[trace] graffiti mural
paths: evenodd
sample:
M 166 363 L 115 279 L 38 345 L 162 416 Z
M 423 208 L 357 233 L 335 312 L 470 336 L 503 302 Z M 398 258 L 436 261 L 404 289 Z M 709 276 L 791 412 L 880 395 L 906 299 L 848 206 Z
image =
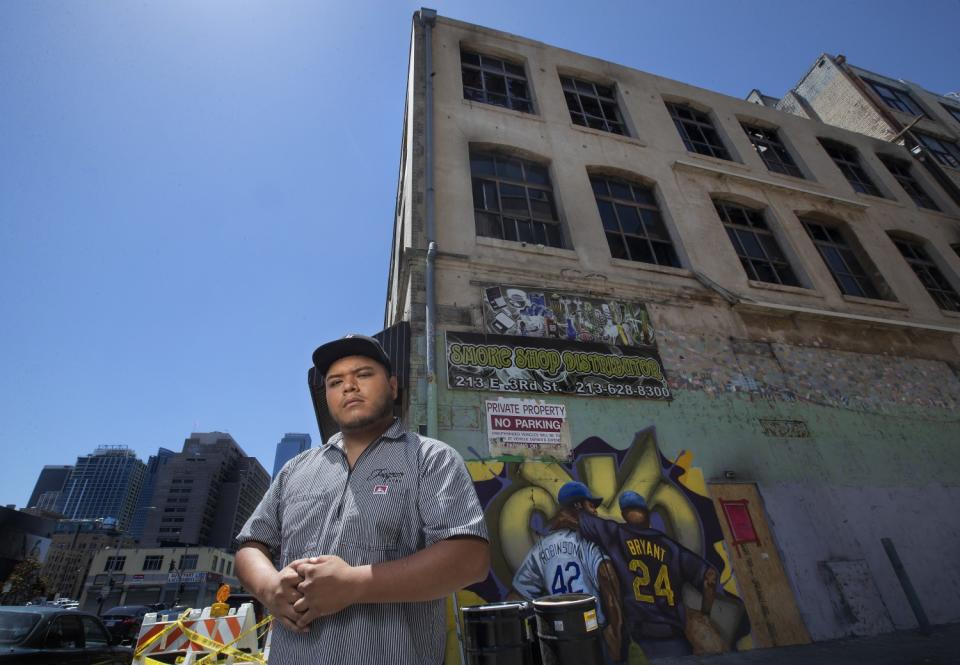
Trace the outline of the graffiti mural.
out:
M 674 459 L 666 458 L 659 449 L 653 426 L 637 433 L 630 447 L 618 450 L 599 437 L 586 438 L 574 448 L 571 462 L 474 460 L 466 462 L 485 511 L 491 539 L 491 571 L 485 581 L 457 594 L 461 607 L 505 600 L 512 590 L 514 576 L 529 552 L 549 532 L 548 525 L 559 514 L 558 493 L 567 482 L 580 481 L 602 502 L 581 531 L 609 554 L 619 579 L 620 603 L 623 609 L 622 660 L 634 664 L 665 653 L 644 653 L 643 644 L 651 644 L 646 630 L 656 622 L 678 626 L 672 637 L 688 654 L 751 649 L 750 627 L 723 541 L 722 531 L 700 469 L 692 465 L 693 454 L 684 450 Z M 621 498 L 626 493 L 631 500 L 645 502 L 649 520 L 642 528 L 632 525 L 621 512 Z M 449 617 L 448 663 L 460 662 L 452 610 Z M 628 561 L 612 551 L 618 538 L 630 552 Z M 684 566 L 657 564 L 665 560 L 684 560 Z

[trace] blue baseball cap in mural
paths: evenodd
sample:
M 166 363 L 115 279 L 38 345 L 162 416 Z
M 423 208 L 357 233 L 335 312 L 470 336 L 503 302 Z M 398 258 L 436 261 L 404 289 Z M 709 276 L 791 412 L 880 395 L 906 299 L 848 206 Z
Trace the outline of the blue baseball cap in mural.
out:
M 594 497 L 587 486 L 580 482 L 572 481 L 563 485 L 560 489 L 558 495 L 558 501 L 562 506 L 567 506 L 577 502 L 585 500 L 590 502 L 595 506 L 599 506 L 604 500 L 599 497 Z
M 619 498 L 619 504 L 621 511 L 629 509 L 640 509 L 648 512 L 647 504 L 644 497 L 633 491 L 624 491 Z
M 388 374 L 392 374 L 391 362 L 379 341 L 374 338 L 357 334 L 349 334 L 344 337 L 322 345 L 315 350 L 312 357 L 315 365 L 321 376 L 325 376 L 331 365 L 341 358 L 356 355 L 368 357 L 385 366 Z

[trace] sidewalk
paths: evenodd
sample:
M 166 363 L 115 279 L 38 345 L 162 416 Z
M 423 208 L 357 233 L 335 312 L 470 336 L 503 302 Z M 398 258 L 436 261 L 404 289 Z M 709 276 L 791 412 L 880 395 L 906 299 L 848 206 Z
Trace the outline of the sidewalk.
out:
M 652 665 L 960 665 L 960 623 L 934 626 L 931 635 L 924 637 L 916 630 L 899 631 L 871 637 L 849 638 L 796 646 L 753 650 L 745 652 L 710 656 L 656 659 Z

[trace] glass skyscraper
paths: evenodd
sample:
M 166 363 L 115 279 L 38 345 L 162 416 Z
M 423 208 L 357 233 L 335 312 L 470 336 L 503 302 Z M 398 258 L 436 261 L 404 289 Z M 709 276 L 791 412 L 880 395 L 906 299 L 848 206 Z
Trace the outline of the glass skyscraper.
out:
M 276 447 L 276 451 L 272 477 L 275 478 L 284 465 L 291 459 L 297 455 L 309 449 L 312 443 L 310 435 L 305 433 L 286 433 Z

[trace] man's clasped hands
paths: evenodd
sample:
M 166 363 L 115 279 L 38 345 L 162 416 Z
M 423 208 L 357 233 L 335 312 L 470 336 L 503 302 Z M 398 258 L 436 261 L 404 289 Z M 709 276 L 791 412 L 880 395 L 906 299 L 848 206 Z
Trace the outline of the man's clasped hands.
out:
M 323 616 L 329 616 L 357 602 L 360 585 L 360 569 L 352 567 L 339 557 L 331 555 L 300 559 L 292 562 L 279 571 L 266 590 L 263 600 L 270 613 L 287 628 L 298 633 L 307 633 L 313 621 Z

